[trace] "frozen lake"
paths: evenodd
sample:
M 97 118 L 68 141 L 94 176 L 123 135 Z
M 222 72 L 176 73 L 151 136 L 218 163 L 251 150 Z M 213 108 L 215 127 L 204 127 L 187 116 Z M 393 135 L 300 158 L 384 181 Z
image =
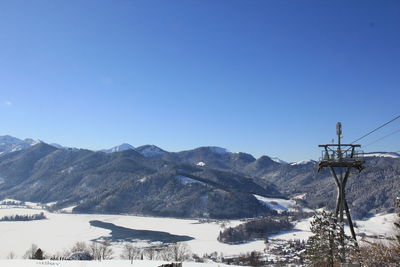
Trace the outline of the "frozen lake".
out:
M 130 229 L 163 232 L 176 236 L 182 236 L 191 237 L 194 239 L 184 242 L 188 244 L 192 252 L 201 255 L 208 253 L 217 252 L 231 255 L 256 250 L 264 250 L 264 245 L 263 241 L 259 241 L 251 242 L 246 244 L 234 245 L 223 244 L 217 241 L 222 224 L 226 226 L 233 226 L 242 222 L 238 221 L 225 221 L 201 223 L 197 220 L 121 215 L 79 214 L 51 213 L 38 208 L 4 208 L 0 208 L 0 218 L 6 215 L 21 214 L 19 215 L 32 214 L 44 212 L 48 219 L 36 221 L 14 222 L 0 222 L 0 230 L 3 242 L 0 246 L 0 258 L 6 258 L 11 251 L 15 253 L 18 258 L 23 256 L 25 252 L 33 243 L 36 244 L 50 255 L 70 249 L 76 241 L 86 241 L 97 240 L 102 237 L 107 238 L 112 238 L 111 231 L 113 230 L 91 225 L 90 221 L 99 221 Z M 114 257 L 118 258 L 121 251 L 123 242 L 113 242 Z M 141 240 L 136 240 L 136 246 L 149 246 L 149 242 Z
M 17 214 L 21 215 L 34 214 L 44 212 L 48 219 L 36 221 L 14 222 L 0 222 L 0 232 L 3 241 L 0 245 L 0 258 L 5 259 L 10 252 L 14 252 L 17 258 L 21 258 L 32 243 L 36 244 L 51 256 L 69 249 L 78 241 L 89 242 L 93 240 L 106 239 L 112 241 L 114 253 L 114 258 L 119 258 L 124 240 L 123 231 L 128 231 L 130 235 L 128 239 L 133 241 L 137 246 L 144 247 L 154 244 L 159 244 L 163 241 L 168 241 L 168 238 L 182 238 L 190 248 L 192 252 L 201 256 L 205 253 L 217 252 L 226 255 L 235 255 L 256 250 L 263 251 L 265 247 L 263 240 L 254 241 L 245 244 L 231 245 L 221 243 L 216 240 L 219 233 L 225 227 L 238 225 L 243 222 L 238 220 L 230 221 L 223 221 L 201 222 L 197 220 L 121 215 L 79 214 L 57 213 L 50 213 L 33 204 L 31 208 L 15 207 L 0 205 L 0 217 Z M 359 227 L 355 232 L 370 235 L 391 236 L 394 214 L 382 214 L 363 221 L 356 222 Z M 311 234 L 309 230 L 310 218 L 296 223 L 294 231 L 273 235 L 270 239 L 280 239 L 284 240 L 301 239 L 306 240 Z M 97 225 L 92 221 L 98 221 Z M 152 242 L 144 240 L 152 240 Z

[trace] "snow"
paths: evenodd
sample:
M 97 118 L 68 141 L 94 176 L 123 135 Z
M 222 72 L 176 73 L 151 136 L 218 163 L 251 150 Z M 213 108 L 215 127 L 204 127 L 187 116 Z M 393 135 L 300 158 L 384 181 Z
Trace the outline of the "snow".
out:
M 262 251 L 265 246 L 262 240 L 244 244 L 232 245 L 221 243 L 216 240 L 219 233 L 224 227 L 235 226 L 243 222 L 238 220 L 234 221 L 218 221 L 200 222 L 196 220 L 122 215 L 78 214 L 56 213 L 52 213 L 39 209 L 15 208 L 3 209 L 0 209 L 0 217 L 13 214 L 35 214 L 43 212 L 48 219 L 44 220 L 21 222 L 0 222 L 0 231 L 2 234 L 2 240 L 8 240 L 0 244 L 0 259 L 5 259 L 12 250 L 20 258 L 30 246 L 34 243 L 51 255 L 71 248 L 75 242 L 80 241 L 90 242 L 101 237 L 106 237 L 110 235 L 110 230 L 100 228 L 91 226 L 89 222 L 93 220 L 97 220 L 114 224 L 120 226 L 134 229 L 162 231 L 177 235 L 185 235 L 193 237 L 193 240 L 186 242 L 193 253 L 200 255 L 216 251 L 225 255 L 237 255 L 255 250 Z M 114 252 L 114 256 L 118 258 L 122 250 L 122 243 L 112 243 Z M 152 245 L 145 241 L 141 241 L 134 244 L 141 247 Z
M 72 205 L 74 206 L 70 206 L 62 209 L 60 211 L 64 213 L 72 213 L 72 211 L 76 206 L 77 205 Z
M 379 157 L 396 158 L 400 158 L 400 155 L 396 153 L 392 152 L 373 152 L 369 153 L 364 153 L 363 156 L 366 157 Z
M 67 168 L 60 171 L 63 175 L 65 173 L 69 174 L 74 170 L 74 166 L 71 166 Z
M 123 151 L 131 149 L 134 149 L 134 147 L 129 144 L 125 143 L 122 144 L 114 147 L 113 147 L 109 149 L 101 150 L 103 152 L 107 153 L 111 153 Z
M 143 183 L 147 181 L 148 179 L 148 177 L 144 177 L 138 180 L 140 183 Z
M 282 164 L 286 164 L 289 163 L 277 157 L 270 157 L 271 159 L 272 160 L 278 163 Z
M 219 147 L 209 147 L 209 149 L 213 152 L 217 154 L 230 154 L 230 153 L 227 149 Z
M 296 207 L 297 205 L 295 201 L 293 200 L 289 200 L 278 198 L 270 198 L 257 195 L 254 194 L 253 196 L 261 203 L 270 208 L 275 210 L 279 212 L 287 211 Z
M 182 183 L 184 185 L 195 183 L 200 183 L 198 184 L 206 185 L 206 184 L 200 181 L 184 176 L 178 175 L 180 176 L 176 176 L 176 179 Z
M 390 213 L 388 214 L 378 214 L 365 220 L 360 220 L 356 221 L 357 227 L 357 233 L 364 233 L 368 236 L 380 236 L 389 237 L 391 236 L 391 232 L 394 230 L 393 226 L 394 220 L 395 222 L 396 214 L 394 213 Z
M 23 202 L 18 200 L 12 199 L 4 199 L 0 201 L 0 208 L 3 209 L 9 209 L 10 207 L 15 208 L 35 209 L 41 209 L 44 207 L 49 206 L 47 205 L 52 203 L 43 204 L 31 202 Z
M 148 145 L 142 148 L 138 151 L 139 153 L 146 157 L 153 157 L 157 156 L 162 155 L 166 152 L 165 151 L 154 145 Z
M 293 230 L 273 235 L 269 238 L 273 240 L 275 239 L 278 240 L 286 240 L 288 241 L 297 239 L 307 241 L 307 240 L 312 234 L 310 230 L 310 223 L 312 219 L 313 218 L 308 218 L 299 221 L 295 223 Z
M 12 202 L 13 204 L 18 205 L 22 204 L 22 202 L 18 200 L 12 199 L 4 199 L 0 201 L 0 205 L 4 205 L 6 203 Z
M 393 223 L 396 217 L 396 213 L 391 213 L 387 214 L 378 214 L 372 217 L 365 220 L 356 220 L 355 223 L 356 226 L 355 231 L 358 236 L 362 236 L 378 238 L 390 238 L 393 234 Z M 297 222 L 295 225 L 293 230 L 271 236 L 270 239 L 288 240 L 298 239 L 306 241 L 312 234 L 310 231 L 310 222 L 312 221 L 312 217 Z M 350 230 L 348 226 L 345 227 L 346 234 L 351 235 Z M 360 237 L 357 238 L 360 239 Z
M 9 152 L 13 152 L 25 149 L 35 145 L 42 142 L 43 141 L 38 140 L 28 139 L 23 140 L 7 135 L 3 136 L 0 136 L 0 149 L 2 149 L 5 153 Z
M 58 201 L 53 201 L 55 202 L 49 202 L 44 204 L 45 206 L 50 207 L 51 207 L 57 204 Z
M 304 194 L 300 194 L 293 197 L 293 199 L 298 200 L 305 200 L 307 197 L 307 193 L 302 193 Z
M 196 164 L 197 166 L 201 166 L 202 167 L 206 165 L 204 162 L 201 161 Z
M 39 140 L 25 139 L 24 141 L 31 144 L 30 145 L 30 146 L 34 146 L 40 143 L 43 143 L 41 142 L 43 141 Z
M 40 208 L 42 204 L 27 202 L 31 208 L 1 205 L 7 199 L 0 203 L 0 217 L 16 214 L 24 215 L 44 212 L 48 219 L 44 220 L 20 222 L 0 222 L 0 233 L 2 233 L 2 239 L 7 241 L 0 244 L 0 259 L 5 259 L 12 250 L 19 259 L 33 243 L 37 245 L 50 255 L 70 249 L 78 241 L 89 242 L 98 238 L 110 236 L 110 230 L 91 226 L 88 222 L 95 220 L 112 223 L 118 226 L 142 230 L 162 231 L 177 235 L 185 235 L 195 238 L 185 243 L 189 246 L 192 252 L 201 255 L 214 252 L 222 253 L 226 256 L 239 254 L 254 251 L 262 251 L 265 247 L 263 240 L 255 241 L 243 244 L 231 245 L 218 242 L 217 237 L 220 231 L 228 227 L 234 227 L 244 222 L 239 220 L 225 221 L 200 221 L 192 219 L 183 219 L 122 215 L 81 214 L 51 213 Z M 396 214 L 380 214 L 365 220 L 355 222 L 358 226 L 355 232 L 369 236 L 376 235 L 386 237 L 391 236 L 393 221 Z M 291 240 L 296 239 L 305 240 L 311 235 L 310 228 L 310 222 L 313 218 L 309 218 L 296 222 L 293 230 L 277 234 L 270 237 L 271 240 Z M 282 210 L 289 209 L 294 205 L 296 201 L 276 198 L 268 198 L 255 195 L 262 202 L 277 206 Z M 122 250 L 122 243 L 113 242 L 114 257 L 118 258 Z M 12 261 L 10 265 L 4 261 L 0 261 L 0 266 L 31 266 L 29 265 L 18 265 L 18 261 Z M 140 247 L 145 247 L 155 244 L 142 240 L 133 244 Z M 118 261 L 112 261 L 116 264 L 126 264 Z M 185 181 L 189 177 L 180 177 Z M 63 210 L 70 211 L 73 207 Z M 102 266 L 100 265 L 86 265 L 90 266 Z M 61 264 L 73 264 L 63 262 Z M 185 263 L 184 266 L 192 266 Z M 64 266 L 75 266 L 73 265 L 60 265 Z M 346 232 L 350 234 L 347 227 Z
M 312 162 L 316 162 L 313 160 L 304 160 L 302 161 L 290 163 L 290 165 L 294 166 L 299 165 L 304 165 Z
M 134 260 L 132 265 L 129 260 L 114 260 L 92 261 L 57 261 L 45 260 L 41 261 L 33 260 L 0 260 L 0 266 L 15 267 L 36 267 L 39 265 L 51 266 L 68 267 L 128 267 L 132 266 L 149 267 L 156 267 L 170 262 L 161 261 L 139 260 Z M 203 263 L 187 262 L 183 262 L 182 267 L 225 267 L 229 265 L 218 263 Z M 234 266 L 233 264 L 228 266 Z

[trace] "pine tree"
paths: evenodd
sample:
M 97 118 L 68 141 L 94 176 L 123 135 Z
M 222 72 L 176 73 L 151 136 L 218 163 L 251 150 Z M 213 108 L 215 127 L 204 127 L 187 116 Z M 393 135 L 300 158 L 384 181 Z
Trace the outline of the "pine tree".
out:
M 40 248 L 38 249 L 37 250 L 34 255 L 34 259 L 41 260 L 43 260 L 44 259 L 43 252 Z
M 311 266 L 333 266 L 338 263 L 346 261 L 347 257 L 343 260 L 342 255 L 342 249 L 344 250 L 346 256 L 351 254 L 355 249 L 355 245 L 351 238 L 344 234 L 344 243 L 345 247 L 342 247 L 341 236 L 343 225 L 339 224 L 330 212 L 322 211 L 324 212 L 315 214 L 311 223 L 311 231 L 314 235 L 309 238 L 306 251 L 306 258 Z
M 396 201 L 397 211 L 397 219 L 394 224 L 396 233 L 396 236 L 397 246 L 399 249 L 400 251 L 400 197 L 397 197 Z

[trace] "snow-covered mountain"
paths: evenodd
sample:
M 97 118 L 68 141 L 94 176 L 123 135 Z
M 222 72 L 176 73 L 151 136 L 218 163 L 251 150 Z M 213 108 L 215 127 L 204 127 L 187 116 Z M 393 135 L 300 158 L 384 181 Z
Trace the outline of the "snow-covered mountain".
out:
M 293 162 L 289 164 L 293 166 L 300 165 L 305 165 L 311 163 L 316 163 L 316 161 L 312 160 L 302 160 L 304 161 L 294 162 Z
M 145 146 L 141 146 L 135 149 L 135 151 L 141 154 L 146 157 L 156 157 L 161 156 L 168 153 L 168 152 L 154 145 L 143 145 Z
M 219 154 L 229 154 L 232 152 L 230 152 L 226 149 L 221 147 L 211 146 L 207 148 L 209 148 L 212 152 Z
M 271 159 L 272 160 L 278 163 L 283 164 L 287 164 L 289 163 L 277 157 L 270 157 Z
M 135 149 L 132 145 L 125 143 L 122 144 L 114 147 L 113 147 L 109 149 L 100 150 L 102 151 L 100 152 L 111 153 L 118 152 L 127 150 L 131 149 Z
M 400 158 L 400 154 L 393 152 L 369 152 L 362 155 L 365 157 L 378 157 L 395 158 Z
M 40 140 L 26 139 L 23 140 L 7 135 L 3 136 L 0 136 L 0 154 L 4 154 L 4 153 L 17 151 L 25 149 L 35 145 L 41 142 Z
M 26 201 L 71 201 L 60 205 L 60 209 L 79 202 L 76 212 L 128 212 L 137 212 L 167 216 L 197 216 L 212 211 L 212 216 L 235 217 L 256 216 L 264 207 L 249 193 L 267 197 L 293 196 L 307 194 L 306 202 L 309 207 L 334 206 L 334 193 L 331 176 L 328 171 L 317 173 L 315 168 L 316 162 L 311 160 L 287 164 L 277 163 L 266 155 L 256 159 L 248 153 L 232 153 L 223 148 L 213 147 L 202 147 L 179 152 L 169 152 L 153 145 L 140 146 L 132 150 L 132 146 L 124 144 L 113 149 L 109 152 L 131 149 L 120 153 L 105 153 L 83 149 L 60 149 L 32 139 L 21 140 L 10 136 L 0 136 L 0 188 L 0 197 L 22 199 Z M 366 168 L 360 173 L 352 175 L 352 181 L 356 184 L 348 195 L 356 212 L 355 217 L 362 217 L 372 213 L 386 211 L 399 191 L 400 185 L 397 181 L 400 174 L 399 154 L 379 152 L 365 154 Z M 210 210 L 198 209 L 191 204 L 194 198 L 201 198 L 209 196 L 208 202 Z M 177 183 L 181 186 L 177 192 L 176 174 L 200 181 L 207 182 L 207 186 L 197 183 Z M 258 205 L 259 210 L 249 209 L 245 205 Z M 221 199 L 230 199 L 224 203 L 224 209 L 220 208 Z M 87 188 L 81 189 L 81 180 L 88 184 Z M 131 202 L 122 202 L 128 194 Z M 109 199 L 111 193 L 119 197 Z M 383 195 L 378 200 L 374 197 L 378 194 Z M 365 191 L 365 187 L 375 189 Z M 169 209 L 178 205 L 180 208 Z
M 59 149 L 68 149 L 68 147 L 65 147 L 59 144 L 55 143 L 51 143 L 50 145 Z

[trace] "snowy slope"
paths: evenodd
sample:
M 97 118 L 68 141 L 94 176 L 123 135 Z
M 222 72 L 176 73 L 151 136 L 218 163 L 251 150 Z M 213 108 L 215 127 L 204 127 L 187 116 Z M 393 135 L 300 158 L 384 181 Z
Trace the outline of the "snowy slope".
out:
M 293 209 L 298 206 L 294 200 L 289 200 L 278 198 L 270 198 L 257 195 L 254 194 L 254 197 L 261 203 L 266 206 L 279 212 L 288 211 L 289 209 Z
M 176 179 L 184 185 L 192 184 L 193 183 L 197 183 L 201 184 L 206 185 L 205 183 L 191 178 L 185 176 L 179 175 L 180 176 L 176 176 Z
M 363 156 L 366 157 L 378 157 L 395 158 L 400 158 L 400 155 L 398 153 L 390 152 L 372 152 L 368 153 L 364 153 Z
M 356 220 L 355 223 L 357 226 L 355 230 L 359 240 L 363 240 L 362 236 L 370 237 L 383 238 L 388 238 L 393 236 L 393 223 L 397 214 L 391 213 L 389 214 L 379 214 L 372 217 L 366 220 Z M 293 240 L 294 239 L 307 240 L 312 234 L 310 230 L 310 223 L 313 218 L 309 218 L 300 221 L 296 223 L 294 229 L 290 231 L 271 236 L 271 239 Z M 350 229 L 346 225 L 345 231 L 350 237 Z
M 26 149 L 37 144 L 41 142 L 40 140 L 27 139 L 23 140 L 7 135 L 3 136 L 0 136 L 0 155 L 5 153 L 18 151 L 21 150 Z
M 302 160 L 304 161 L 294 162 L 289 164 L 293 166 L 300 165 L 305 165 L 311 163 L 315 163 L 315 161 L 313 160 Z
M 287 164 L 289 163 L 277 157 L 270 157 L 271 159 L 272 160 L 278 163 L 283 164 Z
M 113 147 L 109 149 L 101 150 L 103 152 L 107 153 L 111 153 L 123 151 L 131 149 L 134 149 L 134 147 L 129 144 L 125 143 L 122 144 L 114 147 Z
M 139 147 L 135 149 L 136 151 L 146 157 L 155 157 L 160 156 L 167 153 L 167 152 L 160 148 L 154 145 L 145 145 L 140 147 Z

